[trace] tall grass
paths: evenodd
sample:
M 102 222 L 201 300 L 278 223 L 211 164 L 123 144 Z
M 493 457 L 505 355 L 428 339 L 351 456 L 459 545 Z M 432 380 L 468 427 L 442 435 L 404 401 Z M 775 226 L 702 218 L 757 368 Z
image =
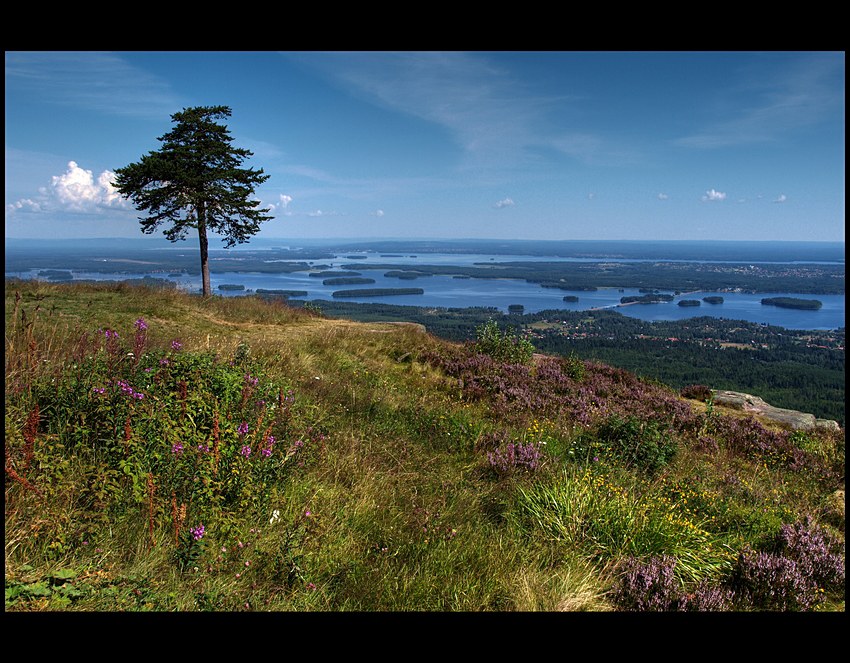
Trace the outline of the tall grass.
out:
M 446 344 L 410 326 L 325 320 L 312 312 L 253 297 L 209 298 L 116 284 L 64 285 L 6 282 L 5 534 L 7 610 L 248 611 L 252 610 L 463 611 L 605 611 L 651 605 L 622 579 L 647 578 L 646 567 L 675 580 L 668 605 L 726 606 L 702 586 L 739 576 L 752 597 L 770 594 L 767 569 L 782 565 L 787 592 L 800 585 L 807 595 L 783 602 L 784 609 L 844 609 L 834 577 L 825 588 L 798 583 L 787 562 L 757 556 L 774 554 L 777 531 L 811 514 L 829 534 L 813 536 L 819 560 L 836 561 L 833 537 L 843 538 L 843 512 L 829 508 L 843 462 L 843 435 L 795 434 L 698 414 L 664 388 L 602 365 L 540 357 L 498 360 L 469 345 Z M 689 602 L 677 602 L 675 591 L 692 592 Z
M 677 571 L 682 582 L 696 582 L 708 578 L 716 578 L 729 570 L 734 556 L 717 537 L 707 531 L 675 502 L 671 502 L 651 486 L 644 485 L 633 479 L 625 481 L 614 479 L 603 470 L 597 471 L 590 468 L 572 467 L 565 470 L 554 481 L 520 489 L 517 517 L 530 523 L 534 530 L 568 549 L 579 549 L 589 558 L 609 563 L 628 556 L 647 557 L 658 554 L 672 555 L 678 560 Z

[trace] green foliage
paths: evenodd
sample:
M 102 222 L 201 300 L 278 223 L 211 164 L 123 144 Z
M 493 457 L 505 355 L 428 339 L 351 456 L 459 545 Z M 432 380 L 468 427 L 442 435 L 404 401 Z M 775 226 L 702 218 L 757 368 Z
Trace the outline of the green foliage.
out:
M 163 234 L 171 241 L 184 240 L 190 229 L 197 229 L 199 235 L 204 296 L 210 295 L 207 243 L 207 230 L 221 235 L 226 247 L 245 242 L 260 230 L 260 224 L 272 218 L 266 214 L 268 209 L 258 209 L 259 203 L 249 199 L 255 187 L 270 178 L 260 170 L 241 168 L 242 162 L 253 154 L 249 151 L 231 146 L 232 139 L 226 126 L 215 121 L 230 116 L 232 110 L 225 106 L 187 108 L 171 115 L 176 127 L 158 139 L 163 143 L 161 149 L 141 157 L 140 161 L 116 170 L 115 187 L 122 194 L 130 198 L 138 209 L 147 212 L 148 216 L 140 219 L 142 233 L 151 234 L 162 224 L 169 224 Z
M 577 436 L 570 451 L 571 457 L 584 462 L 601 458 L 620 463 L 650 475 L 656 473 L 671 462 L 677 451 L 678 445 L 673 434 L 657 421 L 640 421 L 634 418 L 626 418 L 616 415 L 612 415 L 598 426 Z
M 534 351 L 534 346 L 528 339 L 522 337 L 512 330 L 501 331 L 495 320 L 490 320 L 483 325 L 477 328 L 475 348 L 476 352 L 490 356 L 497 360 L 509 363 L 526 364 L 531 361 Z
M 67 609 L 76 601 L 84 596 L 84 592 L 73 582 L 78 575 L 78 571 L 67 568 L 60 568 L 37 580 L 17 581 L 13 580 L 5 582 L 5 606 L 7 610 L 14 609 L 17 604 L 24 604 L 30 601 L 43 600 L 53 610 Z M 32 567 L 28 567 L 23 570 L 32 570 Z

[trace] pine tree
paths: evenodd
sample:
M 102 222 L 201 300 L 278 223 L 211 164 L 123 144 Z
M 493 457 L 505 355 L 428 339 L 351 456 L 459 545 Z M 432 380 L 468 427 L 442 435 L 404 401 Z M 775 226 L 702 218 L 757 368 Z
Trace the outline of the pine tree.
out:
M 215 121 L 231 116 L 231 108 L 224 106 L 185 108 L 171 117 L 176 126 L 169 132 L 157 139 L 163 144 L 160 150 L 148 153 L 137 162 L 116 170 L 115 186 L 119 192 L 130 199 L 138 210 L 148 212 L 148 217 L 139 217 L 142 233 L 151 234 L 162 224 L 168 225 L 162 233 L 172 242 L 185 239 L 190 228 L 196 228 L 199 238 L 203 292 L 204 297 L 211 295 L 208 256 L 208 230 L 221 235 L 226 248 L 246 242 L 260 230 L 260 224 L 273 218 L 267 215 L 268 209 L 259 209 L 259 202 L 251 199 L 255 187 L 268 179 L 261 169 L 241 168 L 243 161 L 254 155 L 249 150 L 233 147 L 228 127 Z

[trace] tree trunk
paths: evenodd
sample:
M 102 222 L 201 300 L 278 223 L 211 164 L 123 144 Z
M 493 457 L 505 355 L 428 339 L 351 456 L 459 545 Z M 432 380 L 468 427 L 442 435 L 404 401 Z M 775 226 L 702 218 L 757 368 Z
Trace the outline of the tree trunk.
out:
M 209 297 L 211 294 L 211 289 L 209 268 L 208 255 L 208 242 L 207 231 L 205 223 L 205 208 L 202 202 L 196 210 L 197 216 L 200 249 L 202 283 L 202 291 L 203 297 Z

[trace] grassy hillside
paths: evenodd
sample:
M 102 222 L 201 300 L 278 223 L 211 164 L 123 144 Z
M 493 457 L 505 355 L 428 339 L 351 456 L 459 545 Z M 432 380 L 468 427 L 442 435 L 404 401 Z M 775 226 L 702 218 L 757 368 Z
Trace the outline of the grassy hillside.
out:
M 844 433 L 791 433 L 679 395 L 667 387 L 602 364 L 535 355 L 514 338 L 483 329 L 477 345 L 442 342 L 413 325 L 336 321 L 255 297 L 209 298 L 123 285 L 65 285 L 15 282 L 6 286 L 6 385 L 5 582 L 7 611 L 429 611 L 844 610 Z

